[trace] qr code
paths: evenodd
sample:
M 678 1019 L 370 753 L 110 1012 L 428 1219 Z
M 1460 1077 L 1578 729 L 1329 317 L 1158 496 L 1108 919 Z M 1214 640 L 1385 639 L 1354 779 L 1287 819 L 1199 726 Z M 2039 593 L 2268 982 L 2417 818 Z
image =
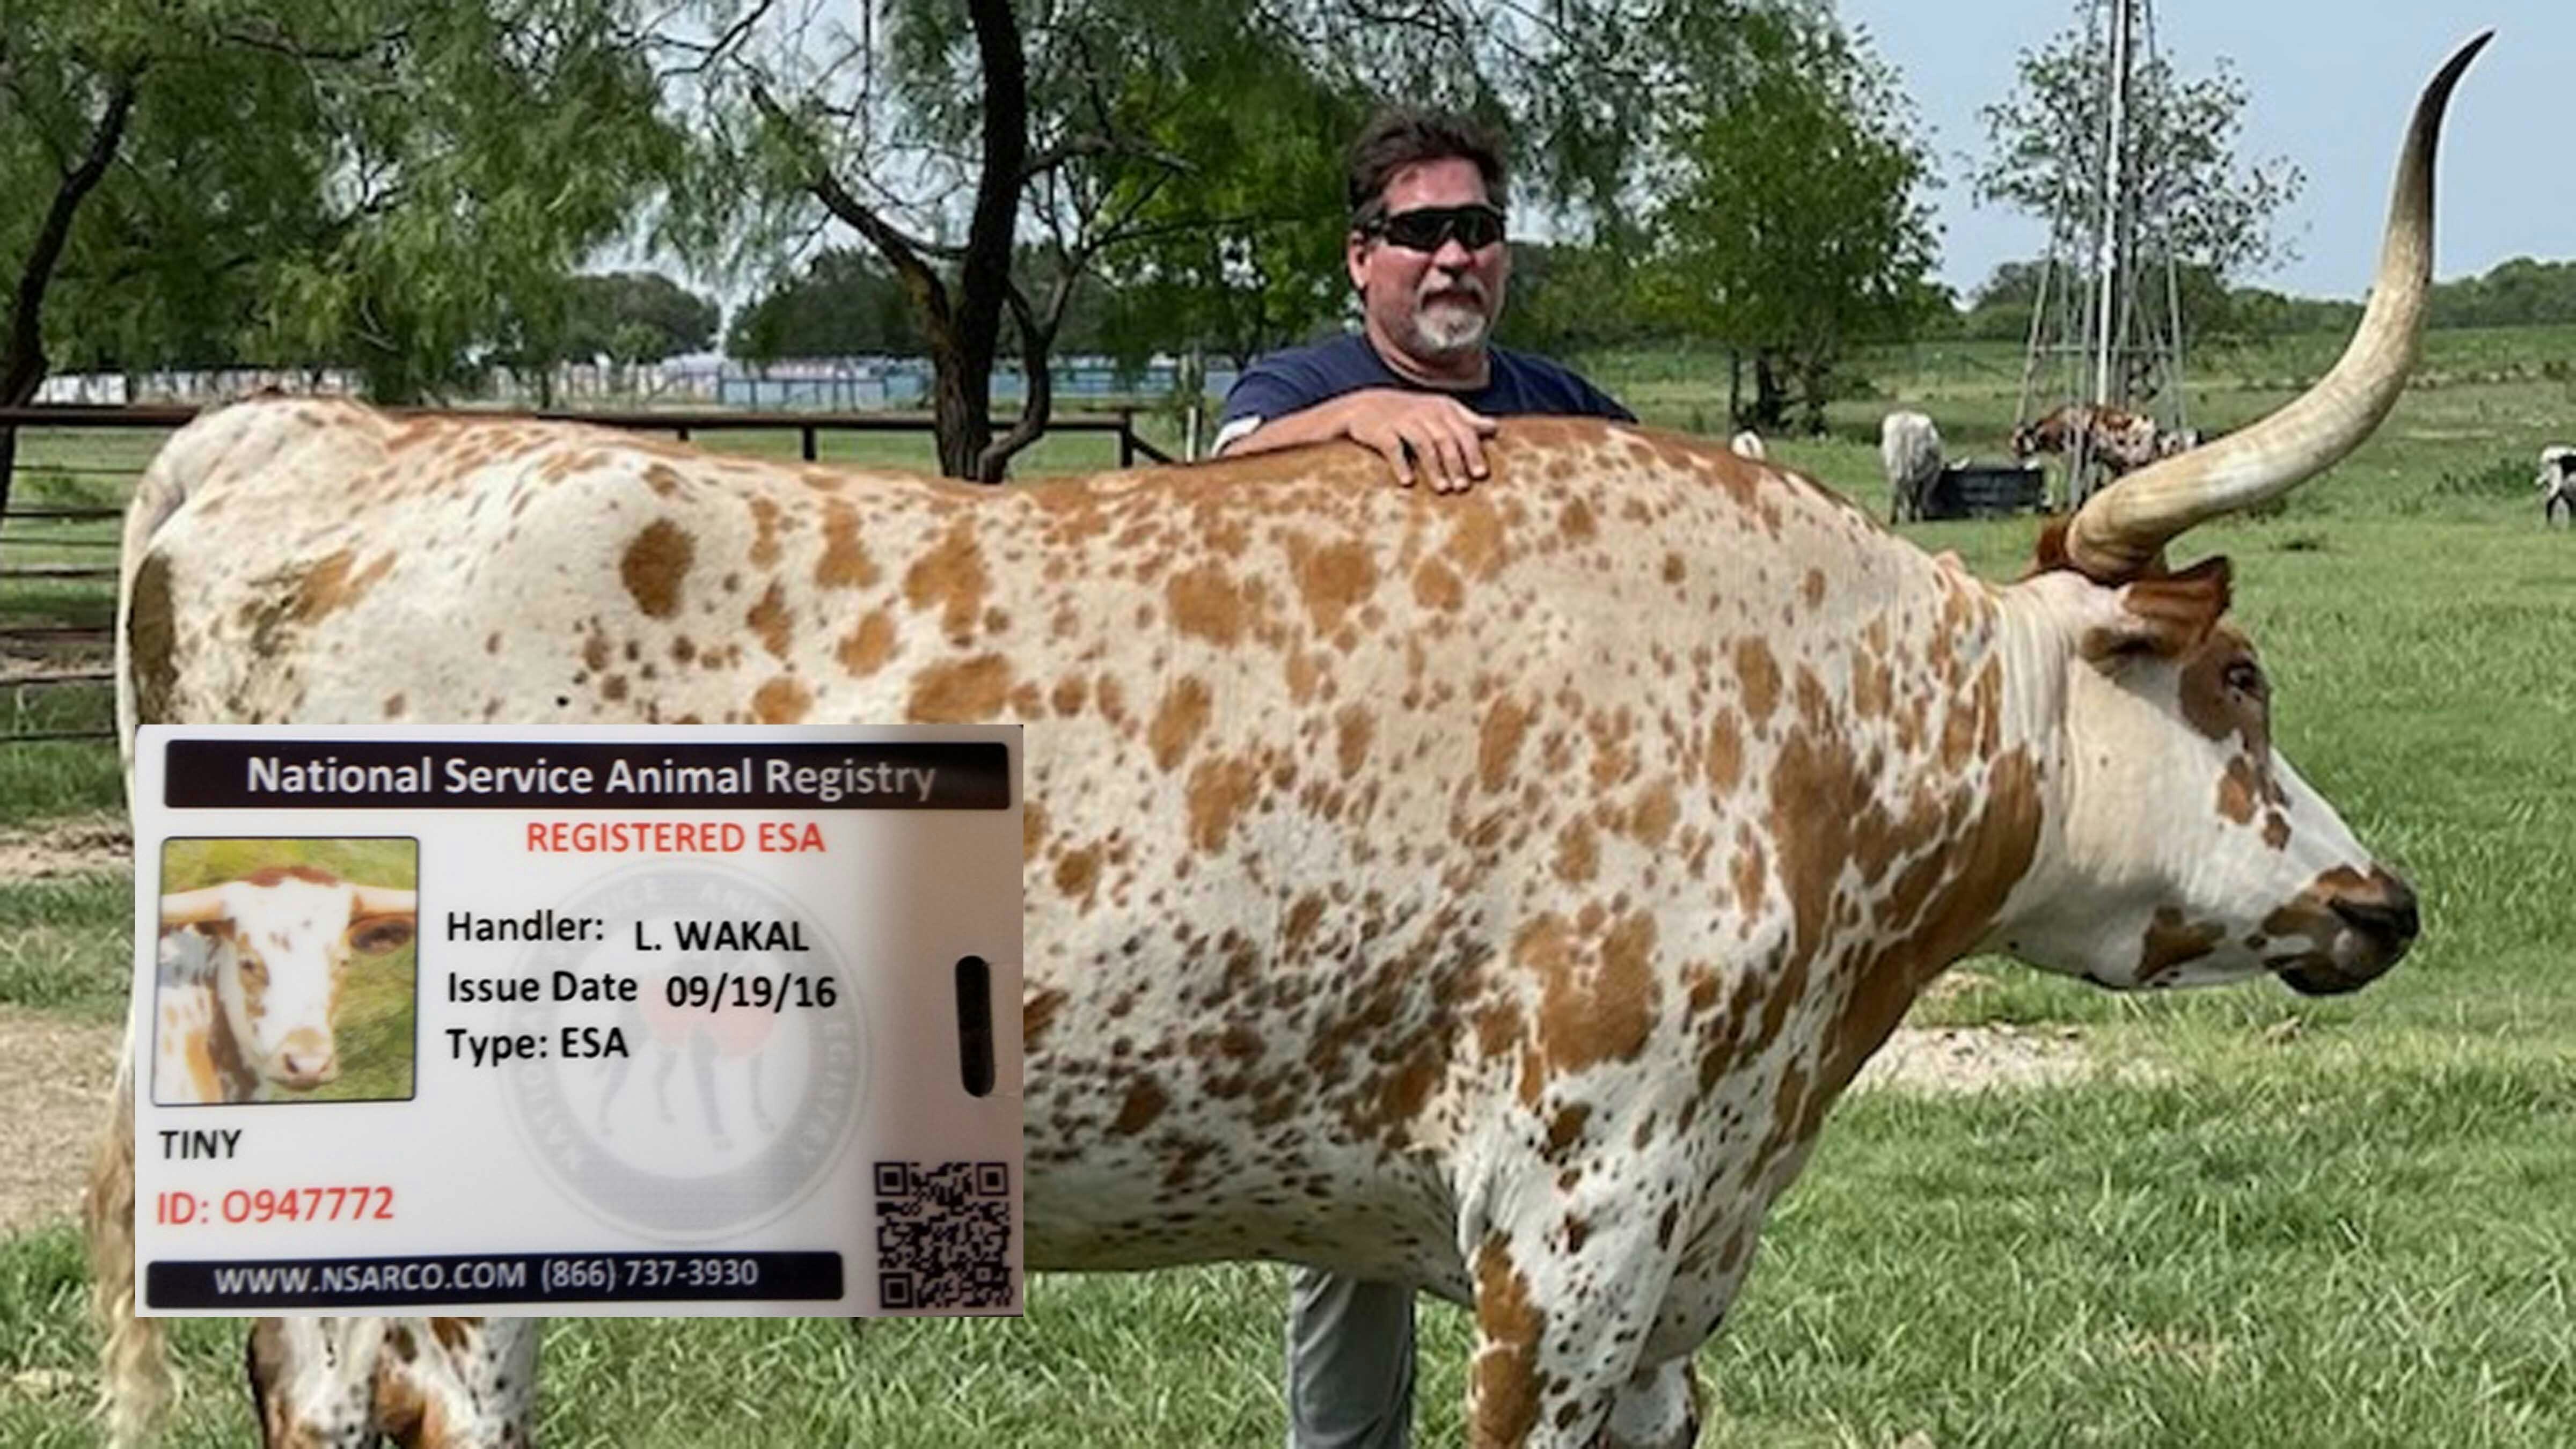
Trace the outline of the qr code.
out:
M 900 1161 L 875 1163 L 879 1305 L 888 1310 L 1010 1309 L 1015 1279 L 1010 1264 L 1012 1204 L 1008 1163 L 948 1162 L 935 1165 Z

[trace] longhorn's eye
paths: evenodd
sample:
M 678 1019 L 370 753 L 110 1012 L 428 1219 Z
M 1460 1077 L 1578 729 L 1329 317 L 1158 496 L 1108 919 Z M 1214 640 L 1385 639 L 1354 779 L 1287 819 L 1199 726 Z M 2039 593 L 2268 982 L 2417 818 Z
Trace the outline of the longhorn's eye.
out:
M 2260 668 L 2251 661 L 2239 660 L 2229 664 L 2224 671 L 2224 682 L 2229 689 L 2258 700 L 2265 698 L 2268 693 L 2268 684 Z

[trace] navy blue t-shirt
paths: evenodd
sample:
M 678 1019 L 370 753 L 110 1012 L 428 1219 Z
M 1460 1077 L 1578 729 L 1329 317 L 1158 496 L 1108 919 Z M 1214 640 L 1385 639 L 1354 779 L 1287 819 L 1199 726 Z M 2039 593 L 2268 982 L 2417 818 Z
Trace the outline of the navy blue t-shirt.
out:
M 1314 346 L 1284 350 L 1259 359 L 1239 377 L 1222 404 L 1219 431 L 1240 419 L 1273 420 L 1357 390 L 1389 387 L 1448 395 L 1475 412 L 1491 416 L 1542 415 L 1592 416 L 1627 422 L 1637 421 L 1625 407 L 1574 373 L 1545 359 L 1499 347 L 1489 348 L 1489 375 L 1484 387 L 1466 391 L 1428 386 L 1395 372 L 1381 359 L 1364 334 L 1351 333 Z

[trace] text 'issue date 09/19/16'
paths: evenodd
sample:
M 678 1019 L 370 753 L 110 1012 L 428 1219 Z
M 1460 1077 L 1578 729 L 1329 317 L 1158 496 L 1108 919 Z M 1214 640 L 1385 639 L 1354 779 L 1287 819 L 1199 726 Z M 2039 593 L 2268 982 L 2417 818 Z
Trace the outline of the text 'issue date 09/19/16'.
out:
M 782 1015 L 788 1010 L 828 1010 L 840 1003 L 842 987 L 835 977 L 797 972 L 770 974 L 723 972 L 673 975 L 662 982 L 663 999 L 672 1008 L 716 1013 L 733 1011 Z M 565 1025 L 553 1033 L 480 1033 L 464 1028 L 445 1028 L 451 1058 L 476 1067 L 500 1066 L 513 1061 L 578 1060 L 628 1057 L 632 1052 L 622 1026 Z M 535 976 L 502 980 L 450 976 L 451 1001 L 539 1000 L 547 982 Z M 570 990 L 557 1001 L 637 1001 L 637 982 L 632 978 L 609 975 L 585 977 L 557 971 L 552 985 Z M 482 994 L 506 987 L 511 994 Z
M 658 991 L 665 1005 L 682 1009 L 766 1011 L 778 1015 L 790 1009 L 829 1010 L 840 1002 L 840 983 L 832 976 L 792 971 L 772 974 L 727 972 L 677 973 L 664 978 Z M 641 999 L 638 979 L 613 973 L 586 974 L 557 969 L 548 976 L 483 977 L 451 972 L 447 985 L 447 1001 L 461 1004 L 554 1003 L 631 1003 Z

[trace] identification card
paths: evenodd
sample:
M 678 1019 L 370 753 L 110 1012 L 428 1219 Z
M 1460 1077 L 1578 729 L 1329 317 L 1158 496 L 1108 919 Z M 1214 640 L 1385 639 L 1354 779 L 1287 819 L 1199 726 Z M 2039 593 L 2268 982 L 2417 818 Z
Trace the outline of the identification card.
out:
M 138 1312 L 221 1315 L 425 1311 L 527 1315 L 1018 1314 L 1022 1303 L 1021 799 L 1017 727 L 298 728 L 144 726 L 135 759 Z

